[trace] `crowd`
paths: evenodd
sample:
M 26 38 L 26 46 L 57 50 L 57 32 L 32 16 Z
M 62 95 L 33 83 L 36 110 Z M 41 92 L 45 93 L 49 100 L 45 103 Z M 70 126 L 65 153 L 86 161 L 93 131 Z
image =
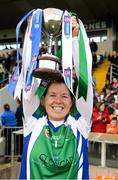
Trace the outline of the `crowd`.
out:
M 93 119 L 92 127 L 91 131 L 93 132 L 110 133 L 117 133 L 118 135 L 118 78 L 116 78 L 114 77 L 111 84 L 109 80 L 107 80 L 105 85 L 101 93 L 98 93 L 97 89 L 95 87 L 94 92 L 94 97 L 93 112 L 92 121 Z
M 93 77 L 94 91 L 93 110 L 92 119 L 92 123 L 91 132 L 103 133 L 114 134 L 118 134 L 118 74 L 116 77 L 116 75 L 112 77 L 112 81 L 111 83 L 110 76 L 107 75 L 106 80 L 106 82 L 100 94 L 98 91 L 97 92 L 95 81 Z M 107 152 L 109 158 L 110 156 L 113 160 L 114 159 L 118 158 L 118 156 L 117 145 L 111 144 L 112 145 L 108 145 L 108 147 Z M 98 143 L 94 143 L 93 142 L 92 147 L 97 156 L 98 155 L 100 151 L 100 144 Z M 108 72 L 109 74 L 109 71 Z
M 108 56 L 108 59 L 111 63 L 110 67 L 106 76 L 106 82 L 101 92 L 99 94 L 96 88 L 96 84 L 94 76 L 93 77 L 93 82 L 94 88 L 93 86 L 94 92 L 94 99 L 92 121 L 93 119 L 92 127 L 91 131 L 93 132 L 112 133 L 118 134 L 118 75 L 117 71 L 118 59 L 118 55 L 116 51 L 113 51 L 111 55 Z M 116 65 L 115 66 L 113 70 L 111 78 L 110 76 L 110 69 L 112 65 Z
M 8 82 L 9 78 L 14 71 L 14 70 L 16 66 L 16 50 L 12 50 L 11 52 L 8 52 L 4 54 L 0 54 L 0 88 L 4 87 Z M 21 55 L 20 58 L 21 60 Z

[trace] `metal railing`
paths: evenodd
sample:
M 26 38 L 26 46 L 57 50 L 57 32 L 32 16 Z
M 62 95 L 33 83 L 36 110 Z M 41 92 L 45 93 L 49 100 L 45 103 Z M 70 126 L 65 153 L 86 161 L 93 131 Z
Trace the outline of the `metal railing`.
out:
M 118 78 L 118 65 L 114 64 L 111 64 L 110 69 L 110 83 L 112 83 L 112 80 L 114 76 Z
M 0 156 L 4 157 L 8 157 L 10 158 L 13 159 L 11 158 L 13 153 L 15 159 L 16 156 L 16 158 L 21 157 L 23 145 L 23 135 L 20 134 L 20 135 L 15 136 L 13 135 L 15 131 L 21 130 L 24 127 L 2 127 L 0 130 L 0 138 L 1 140 L 0 147 L 2 154 L 0 154 Z M 5 144 L 5 146 L 2 145 Z

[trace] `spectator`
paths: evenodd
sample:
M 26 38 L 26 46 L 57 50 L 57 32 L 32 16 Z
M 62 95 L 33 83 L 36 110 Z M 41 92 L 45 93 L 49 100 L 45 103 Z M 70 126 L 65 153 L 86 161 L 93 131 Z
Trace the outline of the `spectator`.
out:
M 109 121 L 109 116 L 108 111 L 105 107 L 105 106 L 104 102 L 99 102 L 97 105 L 97 107 L 94 107 L 93 110 L 93 114 L 92 119 L 93 121 L 91 130 L 92 132 L 96 132 L 105 133 L 106 131 L 106 125 Z M 100 147 L 99 143 L 95 142 L 97 143 L 94 143 L 95 154 L 98 156 L 99 152 L 99 147 Z
M 107 124 L 106 132 L 112 134 L 118 134 L 118 123 L 117 116 L 113 116 L 110 122 L 110 124 Z M 112 144 L 110 144 L 109 147 L 109 157 L 110 155 L 112 159 L 116 159 L 118 154 L 118 145 Z
M 98 103 L 99 102 L 101 101 L 101 98 L 99 93 L 98 90 L 93 88 L 93 96 L 94 94 L 93 99 L 93 105 L 95 108 Z
M 96 53 L 98 49 L 97 43 L 92 39 L 92 43 L 91 41 L 90 46 L 92 52 Z
M 8 54 L 7 52 L 7 57 L 5 61 L 5 67 L 8 72 L 10 72 L 11 62 L 11 54 Z
M 91 131 L 94 132 L 98 132 L 105 133 L 106 131 L 106 124 L 109 123 L 109 117 L 108 110 L 109 109 L 105 108 L 105 106 L 104 102 L 99 102 L 97 106 L 97 108 L 94 108 L 93 113 L 92 119 L 93 119 L 92 127 Z
M 10 110 L 10 105 L 8 104 L 4 104 L 4 111 L 1 115 L 1 122 L 3 126 L 9 127 L 13 127 L 17 125 L 15 114 L 15 112 Z M 13 129 L 14 128 L 5 128 L 4 133 L 4 135 L 6 139 L 6 149 L 5 147 L 6 151 L 6 155 L 11 155 L 11 136 Z
M 117 116 L 113 116 L 110 122 L 110 124 L 107 124 L 106 132 L 109 133 L 114 134 L 118 134 L 118 125 Z
M 21 101 L 19 100 L 17 100 L 17 101 L 19 105 L 16 110 L 15 117 L 16 115 L 17 125 L 18 126 L 23 126 L 23 119 L 24 115 L 23 114 L 23 106 Z
M 107 106 L 109 114 L 109 115 L 114 114 L 115 114 L 116 109 L 115 104 L 115 100 L 114 99 L 110 101 L 112 102 L 108 104 L 110 105 Z
M 18 104 L 19 104 L 16 110 L 16 113 L 15 113 L 17 121 L 17 126 L 22 127 L 23 125 L 23 116 L 24 118 L 23 111 L 23 107 L 22 103 L 18 98 L 17 100 Z M 17 146 L 16 144 L 16 150 L 17 154 L 21 154 L 20 155 L 22 154 L 23 146 L 23 136 L 20 136 L 20 138 L 18 137 L 16 137 L 16 142 Z M 20 158 L 19 156 L 18 161 L 21 161 L 21 157 Z M 20 148 L 19 146 L 20 143 Z
M 118 103 L 115 102 L 115 113 L 114 114 L 118 116 Z
M 118 59 L 117 52 L 115 50 L 113 51 L 111 57 L 109 54 L 108 59 L 112 64 L 118 65 Z
M 112 71 L 113 76 L 117 78 L 118 74 L 118 58 L 117 53 L 118 52 L 114 51 L 112 52 L 112 56 L 109 56 L 108 59 L 111 63 L 113 66 L 113 73 Z
M 3 80 L 4 72 L 1 66 L 0 67 L 0 85 Z
M 112 84 L 111 84 L 109 79 L 106 79 L 105 85 L 104 86 L 102 91 L 105 95 L 106 89 L 107 88 L 113 89 L 112 88 Z
M 96 42 L 94 42 L 93 38 L 92 41 L 90 44 L 91 52 L 92 52 L 93 64 L 93 68 L 96 68 L 97 66 L 97 54 L 96 53 L 98 49 L 98 47 Z
M 45 44 L 41 44 L 43 45 L 41 46 L 39 54 L 40 56 L 47 53 L 47 48 Z
M 17 124 L 16 117 L 15 116 L 15 112 L 11 110 L 10 109 L 10 105 L 8 104 L 4 104 L 4 111 L 1 115 L 1 119 L 2 125 L 7 126 L 7 127 L 10 126 L 11 127 L 12 126 L 16 126 Z
M 113 100 L 115 100 L 114 96 L 111 91 L 111 88 L 110 87 L 106 87 L 105 92 L 103 99 L 104 102 L 107 107 L 112 101 L 113 103 Z
M 113 93 L 116 93 L 118 90 L 118 79 L 114 77 L 112 81 L 112 87 Z

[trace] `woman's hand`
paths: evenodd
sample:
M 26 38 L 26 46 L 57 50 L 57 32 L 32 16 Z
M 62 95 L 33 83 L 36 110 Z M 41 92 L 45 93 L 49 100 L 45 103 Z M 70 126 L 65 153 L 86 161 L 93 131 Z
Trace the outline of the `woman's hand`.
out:
M 102 120 L 102 118 L 103 117 L 99 116 L 97 118 L 98 122 L 100 120 Z
M 72 16 L 72 37 L 74 37 L 78 36 L 79 30 L 79 24 L 78 24 L 75 16 Z
M 105 123 L 107 122 L 107 119 L 102 119 L 102 122 Z

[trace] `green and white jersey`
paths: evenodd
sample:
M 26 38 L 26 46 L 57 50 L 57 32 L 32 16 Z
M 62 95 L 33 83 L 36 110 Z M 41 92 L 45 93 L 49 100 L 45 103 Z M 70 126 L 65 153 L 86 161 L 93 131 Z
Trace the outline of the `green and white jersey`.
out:
M 82 117 L 80 116 L 78 120 L 69 115 L 65 121 L 60 125 L 56 127 L 48 120 L 46 116 L 38 119 L 37 121 L 37 125 L 34 129 L 30 135 L 29 139 L 28 136 L 25 139 L 25 144 L 27 144 L 27 147 L 24 152 L 22 166 L 21 170 L 20 179 L 87 179 L 89 178 L 88 171 L 88 158 L 87 153 L 88 155 L 87 142 L 87 138 L 83 137 L 87 135 L 87 130 L 85 134 L 85 129 L 86 123 Z M 83 126 L 81 125 L 81 121 L 83 121 Z
M 70 125 L 66 126 L 63 124 L 56 130 L 48 125 L 43 127 L 41 134 L 40 134 L 35 143 L 32 149 L 30 157 L 30 178 L 33 179 L 77 179 L 78 165 L 78 155 L 76 147 L 77 147 L 77 142 Z

